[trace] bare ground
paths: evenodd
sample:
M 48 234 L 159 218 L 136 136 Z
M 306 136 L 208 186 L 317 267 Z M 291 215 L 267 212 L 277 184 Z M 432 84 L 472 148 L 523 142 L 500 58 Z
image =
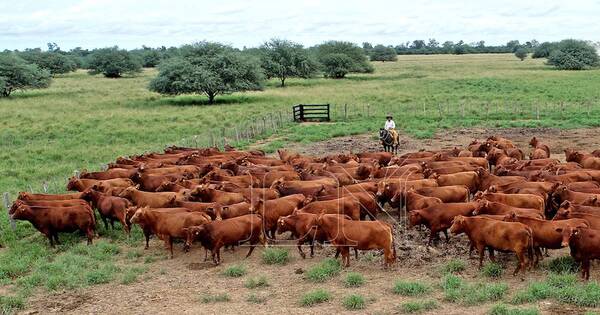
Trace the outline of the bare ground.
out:
M 418 280 L 430 284 L 435 290 L 427 297 L 438 300 L 440 308 L 429 313 L 454 314 L 485 314 L 494 303 L 470 307 L 444 302 L 442 290 L 438 287 L 441 277 L 440 269 L 450 258 L 461 258 L 467 260 L 468 268 L 462 275 L 469 281 L 492 281 L 479 275 L 476 259 L 468 259 L 468 248 L 464 237 L 452 237 L 449 243 L 441 242 L 434 247 L 426 247 L 427 231 L 405 230 L 404 220 L 397 220 L 395 211 L 379 217 L 395 225 L 398 261 L 392 270 L 383 270 L 379 255 L 372 261 L 362 252 L 358 261 L 352 258 L 351 265 L 338 276 L 320 284 L 315 284 L 303 279 L 303 272 L 326 257 L 334 257 L 332 248 L 316 248 L 315 258 L 301 259 L 292 241 L 284 240 L 275 241 L 272 245 L 289 246 L 291 261 L 282 267 L 262 264 L 261 255 L 262 249 L 258 248 L 250 258 L 244 259 L 247 249 L 243 247 L 223 252 L 223 265 L 215 267 L 211 263 L 202 261 L 203 251 L 197 248 L 186 254 L 180 251 L 180 243 L 174 260 L 163 259 L 148 265 L 149 269 L 137 282 L 126 285 L 112 283 L 77 290 L 51 293 L 40 292 L 30 298 L 27 308 L 21 313 L 59 313 L 168 314 L 194 313 L 209 314 L 292 314 L 353 313 L 386 314 L 398 313 L 400 304 L 405 301 L 424 299 L 403 297 L 392 294 L 391 289 L 395 279 Z M 431 139 L 419 140 L 401 134 L 401 152 L 423 149 L 435 149 L 462 146 L 477 138 L 481 139 L 493 134 L 498 134 L 512 139 L 528 154 L 527 143 L 533 134 L 551 146 L 554 157 L 563 159 L 562 150 L 568 146 L 591 150 L 600 147 L 600 129 L 559 130 L 555 129 L 497 129 L 458 129 L 441 132 Z M 289 148 L 306 154 L 321 155 L 342 152 L 374 151 L 381 149 L 372 135 L 357 135 L 306 145 L 294 145 Z M 535 270 L 527 273 L 524 278 L 511 276 L 515 263 L 513 255 L 499 254 L 506 271 L 498 281 L 509 283 L 510 291 L 509 296 L 532 281 L 544 279 L 545 270 Z M 317 288 L 329 289 L 333 297 L 331 301 L 308 308 L 299 306 L 299 300 L 304 293 Z M 553 301 L 543 301 L 533 305 L 545 314 L 569 314 L 582 313 L 584 309 L 559 304 Z M 369 299 L 365 310 L 352 312 L 345 310 L 341 303 L 344 296 L 357 292 Z M 346 288 L 342 282 L 345 274 L 350 271 L 360 272 L 366 279 L 365 285 L 359 288 Z M 263 275 L 268 278 L 270 286 L 260 289 L 248 289 L 243 286 L 247 278 Z M 240 263 L 246 266 L 248 273 L 241 278 L 230 278 L 222 275 L 223 270 L 232 265 Z M 232 301 L 205 304 L 199 301 L 203 294 L 227 293 Z M 160 241 L 153 239 L 149 250 L 144 252 L 145 256 L 166 257 Z M 267 299 L 263 305 L 245 301 L 251 292 Z M 593 266 L 592 279 L 600 279 L 600 268 Z M 550 253 L 554 257 L 568 255 L 567 249 Z M 281 235 L 279 239 L 287 239 L 287 235 Z

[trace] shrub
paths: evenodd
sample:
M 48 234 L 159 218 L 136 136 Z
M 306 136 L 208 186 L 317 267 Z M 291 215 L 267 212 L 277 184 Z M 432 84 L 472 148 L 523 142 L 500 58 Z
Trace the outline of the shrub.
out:
M 262 304 L 266 303 L 267 299 L 266 297 L 257 295 L 253 293 L 252 293 L 247 297 L 246 301 L 257 304 Z
M 289 251 L 285 249 L 279 248 L 267 248 L 263 251 L 262 255 L 262 259 L 265 264 L 270 264 L 268 265 L 275 264 L 283 265 L 286 264 L 289 260 Z
M 206 293 L 206 294 L 201 295 L 200 300 L 201 303 L 208 303 L 223 302 L 227 302 L 231 300 L 228 294 L 227 293 L 223 293 L 215 294 Z
M 363 276 L 359 273 L 353 272 L 349 272 L 346 276 L 344 283 L 346 287 L 359 287 L 363 285 L 365 281 Z
M 395 282 L 393 289 L 393 293 L 405 296 L 419 296 L 431 291 L 431 288 L 428 286 L 419 282 L 414 282 L 399 280 Z
M 265 276 L 261 276 L 257 278 L 251 278 L 247 279 L 245 283 L 245 287 L 251 289 L 261 287 L 265 287 L 269 286 L 269 284 L 267 279 Z
M 258 61 L 243 55 L 230 47 L 216 43 L 202 42 L 190 45 L 186 45 L 180 48 L 180 56 L 171 58 L 159 64 L 159 74 L 149 83 L 149 90 L 163 94 L 174 95 L 192 93 L 205 94 L 208 98 L 208 103 L 212 105 L 216 96 L 222 94 L 227 94 L 239 91 L 260 90 L 262 86 L 263 76 Z
M 341 270 L 341 265 L 339 261 L 331 258 L 327 258 L 322 261 L 318 264 L 309 269 L 306 274 L 306 279 L 307 279 L 313 282 L 323 282 L 330 278 L 335 276 L 339 274 Z
M 57 52 L 43 52 L 39 49 L 28 49 L 18 55 L 28 62 L 37 65 L 42 69 L 49 71 L 53 75 L 58 74 L 62 74 L 74 71 L 77 69 L 77 65 L 72 58 Z
M 492 262 L 488 262 L 490 263 L 485 264 L 482 269 L 481 272 L 484 276 L 492 278 L 497 278 L 501 277 L 503 270 L 502 266 L 500 264 Z
M 552 50 L 556 47 L 556 43 L 548 42 L 544 42 L 537 46 L 533 52 L 532 57 L 533 58 L 548 58 Z
M 411 301 L 403 303 L 400 305 L 400 309 L 402 313 L 419 313 L 432 310 L 437 308 L 439 307 L 437 302 L 433 300 L 421 300 L 417 301 Z
M 548 58 L 548 64 L 552 65 L 561 70 L 582 70 L 597 66 L 598 64 L 598 56 L 595 48 L 587 42 L 579 40 L 568 39 L 560 42 L 556 45 L 555 49 L 552 50 Z
M 548 269 L 555 273 L 571 273 L 579 271 L 579 264 L 570 256 L 563 256 L 556 258 L 552 259 L 548 264 Z
M 246 274 L 246 270 L 245 266 L 241 265 L 232 265 L 224 270 L 223 273 L 225 276 L 232 277 L 240 277 Z
M 444 290 L 444 299 L 451 302 L 459 302 L 464 305 L 470 306 L 490 301 L 495 301 L 500 299 L 508 292 L 508 286 L 504 283 L 465 283 L 461 278 L 451 274 L 444 276 L 441 286 Z
M 18 296 L 6 296 L 0 295 L 0 310 L 2 314 L 10 314 L 15 313 L 16 310 L 23 309 L 25 306 L 25 301 L 22 297 Z
M 326 77 L 335 78 L 343 78 L 348 73 L 356 72 L 357 73 L 370 73 L 374 71 L 373 66 L 369 63 L 367 58 L 363 49 L 353 43 L 340 41 L 329 41 L 317 46 L 316 49 L 316 53 L 319 60 L 323 65 L 325 74 Z
M 130 75 L 141 72 L 142 64 L 139 58 L 126 50 L 117 48 L 116 46 L 111 48 L 94 49 L 88 58 L 88 65 L 89 73 L 93 75 L 102 74 L 106 77 L 113 78 L 118 78 L 126 74 Z
M 521 47 L 517 49 L 514 54 L 518 58 L 522 61 L 527 57 L 528 53 L 528 52 L 525 48 Z
M 535 315 L 539 314 L 539 312 L 535 307 L 529 308 L 511 308 L 504 304 L 499 303 L 493 306 L 488 313 L 490 315 Z
M 12 92 L 19 90 L 42 88 L 46 88 L 50 85 L 51 79 L 50 73 L 46 70 L 40 69 L 40 67 L 34 64 L 28 64 L 26 61 L 12 53 L 0 53 L 0 97 L 6 97 L 10 96 Z
M 376 45 L 373 49 L 369 51 L 370 59 L 372 61 L 397 61 L 397 55 L 396 50 L 392 47 L 388 47 L 381 45 Z
M 327 291 L 323 289 L 318 289 L 311 291 L 303 295 L 300 301 L 300 305 L 303 306 L 311 306 L 328 301 L 331 299 L 331 294 Z
M 348 296 L 347 296 L 343 299 L 342 303 L 345 308 L 349 310 L 357 310 L 364 309 L 366 305 L 366 303 L 365 299 L 362 295 L 356 294 L 352 294 Z
M 456 273 L 464 271 L 466 268 L 466 264 L 463 260 L 459 259 L 453 259 L 446 263 L 442 269 L 443 273 Z
M 531 283 L 524 289 L 516 292 L 512 298 L 511 303 L 518 304 L 526 303 L 530 303 L 549 298 L 552 294 L 553 290 L 551 286 L 546 283 L 534 282 L 536 283 Z

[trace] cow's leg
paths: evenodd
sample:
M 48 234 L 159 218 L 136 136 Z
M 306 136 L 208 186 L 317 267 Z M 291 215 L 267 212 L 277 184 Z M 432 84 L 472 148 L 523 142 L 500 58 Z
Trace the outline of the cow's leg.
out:
M 488 250 L 490 258 L 491 261 L 495 263 L 496 262 L 495 257 L 494 251 L 493 248 L 488 246 Z
M 59 240 L 58 232 L 56 231 L 54 231 L 53 234 L 54 239 L 56 244 L 59 245 L 61 244 Z
M 145 238 L 145 248 L 144 248 L 145 250 L 149 249 L 149 244 L 150 232 L 145 230 L 143 231 Z
M 534 267 L 537 267 L 540 260 L 543 260 L 543 256 L 540 247 L 537 247 L 534 249 L 535 253 L 534 264 L 533 262 Z
M 255 246 L 256 245 L 251 243 L 250 248 L 246 256 L 244 257 L 247 258 L 252 254 L 252 253 L 255 247 Z
M 86 231 L 87 240 L 87 244 L 90 245 L 93 243 L 93 239 L 95 232 L 94 234 L 94 230 L 93 226 L 89 226 L 87 230 Z
M 48 239 L 50 243 L 50 245 L 53 249 L 55 247 L 54 242 L 54 233 L 53 235 L 52 231 L 42 231 L 42 232 Z
M 107 218 L 103 215 L 101 214 L 100 216 L 105 228 L 105 230 L 109 231 L 108 230 L 108 222 Z
M 357 260 L 359 259 L 358 255 L 358 251 L 356 247 L 354 249 L 356 261 Z
M 523 252 L 521 251 L 517 251 L 516 254 L 518 261 L 517 266 L 514 272 L 513 271 L 513 276 L 515 276 L 517 275 L 519 271 L 525 272 L 526 262 L 526 258 Z
M 309 243 L 310 245 L 310 255 L 312 259 L 314 256 L 314 243 L 315 243 L 314 239 L 311 239 Z
M 165 242 L 170 252 L 170 257 L 172 260 L 174 256 L 173 253 L 173 240 L 171 236 L 167 235 L 165 235 Z
M 582 266 L 582 278 L 585 280 L 589 280 L 590 261 L 589 259 L 584 259 L 581 264 Z
M 111 228 L 114 230 L 115 229 L 114 225 L 115 219 L 113 218 L 111 218 L 110 221 Z
M 349 252 L 349 248 L 345 246 L 344 245 L 341 249 L 342 261 L 343 266 L 345 267 L 349 267 L 350 265 Z
M 430 235 L 427 245 L 430 246 L 431 246 L 434 239 L 438 237 L 438 231 L 437 231 L 433 229 L 430 231 Z
M 479 254 L 479 268 L 482 268 L 485 251 L 485 245 L 481 244 L 476 244 L 476 248 Z
M 302 250 L 302 245 L 304 242 L 303 240 L 299 239 L 297 242 L 297 247 L 300 255 L 304 260 L 306 255 L 305 254 Z M 312 241 L 311 243 L 311 258 L 312 256 Z
M 445 228 L 445 230 L 443 230 L 443 232 L 446 238 L 446 242 L 448 243 L 449 241 L 449 237 L 448 232 Z

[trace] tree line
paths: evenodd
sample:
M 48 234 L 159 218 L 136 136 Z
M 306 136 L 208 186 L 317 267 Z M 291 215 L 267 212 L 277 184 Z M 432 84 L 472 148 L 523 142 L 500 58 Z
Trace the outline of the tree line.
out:
M 40 48 L 0 52 L 0 96 L 9 96 L 13 91 L 31 88 L 43 88 L 49 86 L 52 77 L 79 69 L 87 69 L 91 75 L 101 74 L 111 79 L 138 73 L 145 67 L 158 67 L 158 75 L 149 82 L 149 90 L 168 95 L 189 94 L 205 94 L 212 105 L 217 95 L 235 92 L 262 89 L 265 79 L 276 78 L 284 88 L 287 78 L 309 78 L 321 74 L 326 78 L 342 79 L 349 73 L 372 73 L 374 68 L 370 61 L 397 61 L 397 54 L 464 53 L 513 53 L 523 61 L 530 53 L 533 58 L 548 58 L 547 63 L 559 69 L 581 70 L 598 66 L 598 56 L 595 49 L 589 42 L 576 40 L 538 43 L 535 39 L 522 44 L 518 41 L 511 41 L 501 46 L 486 46 L 483 41 L 473 44 L 445 42 L 441 45 L 431 38 L 428 42 L 418 40 L 396 46 L 372 45 L 366 42 L 361 47 L 351 42 L 331 41 L 307 48 L 298 43 L 282 39 L 273 39 L 255 48 L 236 49 L 228 45 L 212 42 L 201 42 L 175 47 L 165 47 L 153 48 L 144 46 L 140 49 L 126 50 L 116 46 L 89 50 L 78 47 L 67 51 L 62 50 L 56 43 L 49 43 L 47 51 Z

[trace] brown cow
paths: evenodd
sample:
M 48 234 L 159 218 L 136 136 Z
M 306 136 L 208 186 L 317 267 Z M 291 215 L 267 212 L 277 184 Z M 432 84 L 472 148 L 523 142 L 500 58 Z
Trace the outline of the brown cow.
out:
M 245 188 L 241 188 L 234 185 L 227 185 L 224 183 L 216 187 L 221 190 L 228 192 L 232 192 L 241 193 L 245 198 L 249 200 L 257 198 L 267 199 L 268 200 L 275 199 L 281 197 L 278 191 L 274 189 L 268 188 L 251 188 L 253 187 Z
M 600 231 L 596 229 L 577 227 L 576 228 L 568 227 L 563 229 L 563 244 L 569 244 L 571 255 L 581 266 L 582 274 L 582 278 L 589 281 L 590 271 L 590 260 L 596 259 L 600 259 L 600 251 L 598 250 L 600 247 Z
M 308 242 L 310 246 L 310 257 L 314 257 L 314 241 L 318 242 L 322 244 L 327 241 L 328 241 L 327 236 L 316 224 L 316 222 L 318 215 L 310 213 L 294 212 L 293 214 L 279 218 L 277 222 L 277 233 L 280 234 L 289 231 L 293 237 L 297 238 L 297 248 L 302 258 L 305 260 L 306 256 L 302 249 L 302 245 Z
M 303 194 L 306 196 L 310 196 L 318 194 L 327 188 L 329 189 L 333 189 L 337 188 L 337 185 L 329 185 L 329 182 L 326 186 L 322 181 L 286 181 L 282 179 L 279 179 L 272 184 L 270 188 L 278 190 L 280 194 L 284 196 L 286 195 L 299 194 L 297 193 Z
M 259 242 L 265 246 L 265 240 L 262 231 L 262 220 L 259 215 L 254 214 L 250 214 L 220 221 L 215 221 L 199 226 L 194 226 L 190 227 L 185 230 L 186 236 L 186 245 L 190 247 L 194 240 L 199 240 L 204 248 L 211 251 L 213 260 L 216 265 L 220 264 L 221 260 L 220 251 L 221 247 L 226 246 L 236 246 L 246 241 L 250 241 L 250 248 L 246 256 L 246 258 L 252 254 L 255 245 Z
M 443 203 L 439 198 L 433 197 L 429 197 L 423 196 L 415 192 L 414 188 L 411 187 L 406 193 L 405 199 L 406 211 L 410 212 L 409 211 L 426 208 L 435 205 Z M 395 203 L 401 197 L 402 193 L 399 192 L 392 198 L 391 203 Z
M 351 192 L 340 189 L 338 194 L 333 194 L 329 195 L 319 196 L 316 199 L 319 201 L 331 200 L 338 199 L 344 197 L 350 196 L 355 198 L 359 201 L 360 205 L 360 219 L 363 220 L 368 216 L 371 220 L 375 220 L 379 212 L 380 207 L 377 201 L 377 199 L 374 193 L 366 191 L 356 192 Z
M 576 213 L 585 213 L 589 214 L 600 215 L 600 207 L 595 206 L 591 206 L 576 204 L 569 201 L 564 201 L 559 207 L 557 214 L 557 216 L 559 212 L 562 213 L 558 216 L 563 216 L 565 215 L 564 211 L 567 210 Z
M 580 219 L 573 219 L 554 221 L 549 221 L 519 216 L 514 211 L 504 216 L 504 221 L 511 222 L 520 222 L 530 227 L 533 233 L 534 249 L 535 253 L 534 266 L 538 265 L 539 260 L 543 258 L 540 248 L 553 249 L 559 249 L 563 247 L 562 238 L 562 230 L 567 227 L 588 227 L 587 221 Z
M 571 149 L 566 149 L 564 150 L 567 163 L 568 162 L 576 162 L 580 164 L 585 168 L 599 170 L 600 168 L 600 158 L 594 156 L 590 154 L 579 152 L 575 150 Z
M 20 205 L 26 205 L 36 207 L 63 207 L 78 206 L 89 205 L 86 200 L 80 199 L 54 200 L 23 200 L 17 199 L 12 205 L 8 213 L 9 215 L 13 213 Z
M 24 200 L 60 200 L 77 199 L 81 199 L 81 193 L 59 194 L 37 194 L 25 192 L 20 192 L 17 199 Z
M 148 229 L 154 234 L 164 241 L 165 245 L 170 252 L 170 257 L 173 258 L 173 240 L 177 238 L 182 239 L 186 239 L 186 235 L 184 229 L 191 226 L 198 226 L 210 222 L 210 218 L 202 212 L 183 212 L 185 211 L 172 212 L 154 211 L 147 207 L 139 208 L 131 218 L 131 223 L 138 224 Z
M 49 239 L 51 247 L 54 247 L 54 242 L 60 244 L 58 236 L 58 232 L 73 232 L 78 230 L 86 234 L 87 238 L 87 244 L 91 245 L 95 232 L 95 221 L 93 211 L 88 205 L 83 205 L 64 207 L 35 207 L 22 204 L 11 214 L 11 219 L 29 221 L 34 227 Z
M 473 213 L 473 215 L 489 214 L 490 215 L 505 215 L 514 212 L 521 216 L 529 217 L 539 219 L 544 219 L 543 214 L 538 209 L 526 208 L 521 208 L 508 205 L 503 203 L 490 201 L 484 199 L 476 201 L 478 204 L 476 208 Z
M 133 176 L 138 170 L 134 168 L 132 169 L 112 168 L 105 171 L 97 172 L 82 172 L 79 178 L 86 179 L 91 179 L 104 180 L 120 178 L 129 178 Z
M 533 232 L 529 227 L 521 223 L 515 222 L 504 222 L 486 218 L 457 216 L 454 220 L 449 232 L 453 234 L 465 233 L 468 237 L 472 244 L 477 250 L 479 254 L 479 267 L 481 268 L 483 263 L 484 251 L 487 246 L 490 250 L 490 254 L 495 250 L 515 252 L 519 262 L 513 274 L 516 275 L 520 269 L 524 274 L 525 269 L 528 264 L 527 252 L 531 258 L 533 255 Z M 493 255 L 490 255 L 490 259 L 494 261 Z
M 280 217 L 290 215 L 297 209 L 301 208 L 306 198 L 303 194 L 295 194 L 271 200 L 256 199 L 252 201 L 250 208 L 251 213 L 259 213 L 263 220 L 263 227 L 265 232 L 265 236 L 277 239 L 275 234 L 277 226 L 277 221 Z
M 311 196 L 304 201 L 304 206 L 300 210 L 300 212 L 310 213 L 317 214 L 341 214 L 346 215 L 353 220 L 360 220 L 361 214 L 361 208 L 360 201 L 356 198 L 351 195 L 349 196 L 343 197 L 335 199 L 322 201 L 316 201 L 312 202 Z
M 364 153 L 359 153 L 355 155 L 360 159 L 361 163 L 363 159 L 374 159 L 378 161 L 380 165 L 386 165 L 389 163 L 392 158 L 393 154 L 390 152 L 362 152 Z
M 430 178 L 436 179 L 439 186 L 448 186 L 463 185 L 468 187 L 471 193 L 476 192 L 479 186 L 479 177 L 477 173 L 473 171 L 469 171 L 467 172 L 462 172 L 451 174 L 442 175 L 434 174 Z
M 81 179 L 73 177 L 69 179 L 67 186 L 67 190 L 84 192 L 83 191 L 97 184 L 103 184 L 109 187 L 127 187 L 135 185 L 132 180 L 123 178 L 118 178 L 106 180 L 86 179 Z
M 542 213 L 544 213 L 545 207 L 545 203 L 544 198 L 538 195 L 528 194 L 515 194 L 493 193 L 486 191 L 482 192 L 475 193 L 474 200 L 484 199 L 491 201 L 499 202 L 508 205 L 519 208 L 527 208 L 538 209 Z
M 428 197 L 435 197 L 441 199 L 444 203 L 463 202 L 467 202 L 469 198 L 469 189 L 465 186 L 460 186 L 455 186 L 429 187 L 420 188 L 416 190 L 416 193 Z
M 342 258 L 345 267 L 350 267 L 349 248 L 352 247 L 361 250 L 383 249 L 384 253 L 384 266 L 389 267 L 396 261 L 396 253 L 393 236 L 393 229 L 389 224 L 382 221 L 355 221 L 341 215 L 331 214 L 323 214 L 318 217 L 316 221 L 317 225 L 321 228 L 333 245 L 341 252 Z
M 573 219 L 582 219 L 588 222 L 590 228 L 595 229 L 600 229 L 600 215 L 578 212 L 573 212 L 568 209 L 562 209 L 561 212 L 556 214 L 552 220 L 554 221 L 558 220 Z
M 239 193 L 222 191 L 210 188 L 204 185 L 203 186 L 199 186 L 193 189 L 190 193 L 191 198 L 196 198 L 203 202 L 216 202 L 223 205 L 227 205 L 242 202 L 246 200 L 243 194 Z
M 596 198 L 600 197 L 600 194 L 596 194 L 577 192 L 569 190 L 565 185 L 561 185 L 554 191 L 553 197 L 558 204 L 560 204 L 564 201 L 569 201 L 579 204 L 584 203 L 591 198 L 596 197 Z
M 519 176 L 497 176 L 492 174 L 484 168 L 478 168 L 477 173 L 479 177 L 479 190 L 487 190 L 491 185 L 502 186 L 519 182 L 525 182 L 526 178 Z
M 128 187 L 119 194 L 119 197 L 125 198 L 131 200 L 133 204 L 137 206 L 142 207 L 146 206 L 154 208 L 160 208 L 174 206 L 177 198 L 177 193 L 171 192 L 146 192 L 138 190 L 136 187 Z
M 434 239 L 439 236 L 439 232 L 443 232 L 446 237 L 446 240 L 449 241 L 449 237 L 446 230 L 451 226 L 454 218 L 459 215 L 470 216 L 476 208 L 478 204 L 475 202 L 462 202 L 460 203 L 444 203 L 431 206 L 427 208 L 414 210 L 409 212 L 409 227 L 423 225 L 430 229 L 430 236 L 427 244 L 430 246 Z
M 125 213 L 126 209 L 132 206 L 132 203 L 128 200 L 124 198 L 106 195 L 93 189 L 87 189 L 82 195 L 82 199 L 90 201 L 94 208 L 98 209 L 106 230 L 108 230 L 108 220 L 110 220 L 111 227 L 114 229 L 114 221 L 117 220 L 121 223 L 124 231 L 128 234 L 130 233 L 130 228 L 125 219 L 126 215 Z

